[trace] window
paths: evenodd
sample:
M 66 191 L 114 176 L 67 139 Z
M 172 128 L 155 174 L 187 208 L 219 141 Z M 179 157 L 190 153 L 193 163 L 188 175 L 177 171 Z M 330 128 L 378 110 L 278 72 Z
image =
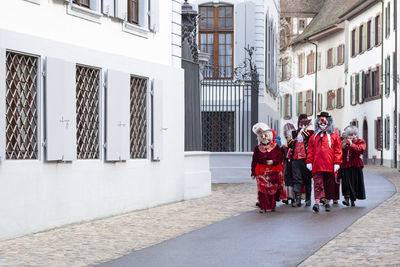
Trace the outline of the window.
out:
M 356 31 L 355 28 L 352 32 L 351 43 L 352 43 L 351 50 L 351 56 L 354 57 L 355 55 L 355 41 L 356 35 Z
M 137 0 L 128 0 L 128 22 L 132 23 L 137 24 L 139 23 L 138 4 L 139 1 Z
M 372 46 L 371 39 L 372 41 L 371 36 L 371 20 L 369 20 L 367 24 L 367 49 L 370 49 Z
M 298 92 L 297 94 L 296 92 L 297 104 L 297 117 L 300 114 L 304 113 L 303 111 L 304 107 L 303 94 L 303 92 Z
M 306 19 L 299 19 L 298 24 L 298 30 L 299 32 L 303 31 L 306 27 Z
M 336 97 L 335 90 L 329 90 L 327 93 L 327 110 L 332 110 L 336 106 L 335 103 Z
M 390 149 L 390 118 L 388 115 L 385 119 L 385 126 L 384 124 L 385 130 L 385 149 L 388 150 Z
M 376 45 L 380 44 L 381 40 L 381 32 L 380 34 L 381 22 L 380 15 L 379 15 L 375 17 L 375 45 Z
M 311 74 L 315 72 L 314 69 L 315 64 L 314 61 L 315 55 L 313 51 L 311 51 L 309 55 L 307 57 L 307 74 Z
M 130 88 L 130 156 L 132 159 L 141 158 L 147 158 L 147 118 L 147 87 L 148 79 L 132 76 L 131 75 Z
M 380 150 L 382 149 L 382 122 L 381 117 L 378 117 L 376 121 L 375 119 L 375 149 Z
M 338 49 L 337 55 L 338 59 L 337 60 L 337 64 L 340 65 L 344 63 L 344 44 L 340 45 L 339 44 L 337 51 Z
M 84 7 L 90 8 L 90 0 L 73 0 L 73 3 Z
M 322 104 L 323 100 L 323 95 L 322 93 L 318 93 L 318 97 L 317 108 L 317 113 L 321 112 L 322 111 L 323 103 Z
M 77 159 L 98 159 L 100 150 L 99 149 L 99 80 L 100 70 L 95 68 L 76 65 L 76 112 L 77 142 Z
M 366 94 L 365 94 L 367 86 L 367 75 L 363 70 L 360 74 L 361 78 L 360 77 L 361 83 L 360 90 L 359 94 L 358 103 L 362 104 L 364 101 Z
M 308 90 L 307 92 L 306 90 L 306 102 L 305 106 L 306 108 L 306 112 L 307 116 L 312 116 L 313 112 L 313 92 L 312 90 Z
M 359 45 L 359 53 L 363 52 L 363 31 L 364 25 L 361 25 L 359 28 L 359 39 L 358 37 Z
M 211 54 L 205 74 L 205 78 L 232 78 L 233 74 L 233 6 L 220 6 L 216 7 L 212 6 L 199 6 L 200 14 L 200 51 Z
M 390 93 L 390 56 L 388 56 L 385 60 L 385 95 L 387 95 L 387 97 Z
M 291 69 L 290 58 L 288 57 L 283 58 L 285 59 L 281 59 L 281 81 L 285 81 L 290 79 L 290 67 Z
M 327 55 L 327 68 L 332 68 L 333 66 L 333 50 L 331 47 L 329 50 L 328 48 Z
M 365 78 L 365 89 L 364 96 L 365 98 L 369 98 L 372 94 L 371 93 L 371 73 L 369 70 L 367 73 L 366 71 Z
M 390 1 L 387 5 L 387 7 L 385 9 L 385 20 L 386 24 L 385 31 L 385 36 L 387 39 L 390 35 Z
M 339 88 L 338 90 L 337 88 L 336 97 L 336 108 L 340 109 L 340 108 L 344 107 L 344 88 Z
M 304 54 L 300 54 L 299 56 L 298 54 L 298 75 L 299 77 L 303 77 L 304 75 L 304 68 L 303 70 L 304 64 Z
M 360 86 L 360 76 L 358 72 L 356 75 L 355 73 L 355 103 L 358 103 L 359 102 Z
M 292 115 L 292 95 L 290 94 L 286 94 L 281 97 L 281 114 L 283 119 L 287 120 L 291 119 Z
M 12 52 L 6 52 L 6 142 L 6 159 L 38 159 L 38 135 L 37 131 L 38 125 L 38 110 L 37 106 L 38 80 L 40 78 L 38 75 L 38 57 L 30 56 Z

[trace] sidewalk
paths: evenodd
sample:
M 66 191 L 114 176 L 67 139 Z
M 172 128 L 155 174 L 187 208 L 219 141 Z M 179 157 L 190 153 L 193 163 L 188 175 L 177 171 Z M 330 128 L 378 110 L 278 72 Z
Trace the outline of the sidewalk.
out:
M 256 201 L 256 184 L 235 184 L 213 185 L 212 195 L 208 197 L 165 205 L 146 210 L 132 212 L 122 215 L 84 223 L 71 225 L 6 241 L 0 242 L 0 266 L 28 265 L 33 266 L 84 266 L 97 264 L 117 258 L 136 250 L 139 250 L 235 215 L 255 209 L 254 205 Z M 304 266 L 382 265 L 400 265 L 400 253 L 398 249 L 400 244 L 400 205 L 400 193 L 397 194 L 363 217 L 334 239 L 329 242 L 313 255 L 300 264 Z M 389 178 L 400 189 L 399 171 L 393 169 L 378 167 L 369 167 L 365 169 Z
M 250 184 L 233 184 L 213 185 L 211 196 L 199 199 L 174 203 L 140 211 L 136 211 L 122 215 L 84 223 L 71 225 L 48 231 L 30 235 L 6 241 L 0 242 L 0 266 L 28 265 L 33 266 L 84 266 L 97 264 L 108 261 L 161 242 L 181 235 L 243 212 L 255 209 L 256 195 L 257 188 L 254 182 Z
M 400 192 L 400 174 L 397 170 L 393 169 L 376 166 L 368 166 L 366 170 L 383 176 L 391 181 L 396 187 L 397 193 L 379 206 L 358 220 L 345 231 L 329 242 L 313 255 L 300 264 L 300 266 L 400 266 Z

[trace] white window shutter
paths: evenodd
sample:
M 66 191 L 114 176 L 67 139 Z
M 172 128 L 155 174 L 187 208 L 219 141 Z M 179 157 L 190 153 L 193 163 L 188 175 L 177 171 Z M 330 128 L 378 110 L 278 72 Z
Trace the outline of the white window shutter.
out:
M 106 89 L 106 133 L 105 139 L 106 145 L 105 157 L 106 161 L 120 161 L 129 159 L 130 155 L 130 74 L 108 69 L 106 79 L 107 86 Z
M 127 1 L 125 0 L 115 0 L 115 17 L 116 17 L 122 20 L 127 20 Z
M 76 68 L 74 63 L 69 62 L 59 59 L 47 57 L 45 65 L 46 74 L 45 91 L 45 126 L 46 152 L 45 157 L 47 161 L 70 161 L 75 160 L 77 155 L 76 148 L 76 97 L 75 82 Z
M 292 67 L 292 58 L 290 57 L 288 57 L 288 70 L 287 68 L 288 79 L 291 79 Z
M 4 67 L 0 67 L 0 89 L 1 87 L 0 94 L 0 105 L 5 111 L 6 99 L 6 94 L 5 90 L 6 86 L 6 68 Z M 4 161 L 6 156 L 5 157 L 6 145 L 6 139 L 5 134 L 1 134 L 0 137 L 0 162 Z M 6 116 L 0 116 L 0 129 L 1 133 L 5 133 L 6 131 Z M 0 47 L 0 61 L 5 67 L 6 57 L 6 51 L 4 48 Z
M 114 0 L 102 0 L 102 13 L 108 16 L 115 16 L 115 11 Z
M 158 161 L 162 160 L 163 156 L 163 133 L 168 129 L 163 126 L 163 92 L 162 81 L 158 80 L 153 80 L 151 85 L 152 87 L 151 93 L 152 92 L 151 100 L 152 108 L 152 121 L 151 119 L 152 132 L 151 141 L 152 139 L 151 150 L 152 152 L 151 157 L 152 161 Z
M 158 0 L 150 0 L 150 23 L 149 27 L 152 32 L 159 32 L 160 22 L 160 1 Z

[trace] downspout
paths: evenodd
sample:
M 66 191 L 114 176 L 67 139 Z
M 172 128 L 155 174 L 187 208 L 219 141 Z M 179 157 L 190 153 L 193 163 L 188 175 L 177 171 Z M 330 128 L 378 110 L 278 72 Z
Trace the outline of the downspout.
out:
M 315 80 L 314 97 L 314 118 L 316 118 L 317 114 L 317 106 L 318 98 L 317 83 L 318 61 L 318 44 L 315 43 L 310 41 L 306 41 L 314 45 L 316 50 L 315 55 Z
M 393 25 L 395 25 L 394 33 L 395 35 L 395 55 L 393 60 L 395 63 L 395 67 L 394 69 L 395 73 L 393 73 L 394 77 L 393 78 L 393 83 L 395 99 L 395 103 L 394 120 L 393 125 L 394 123 L 394 147 L 393 145 L 394 153 L 394 168 L 398 168 L 397 159 L 397 154 L 398 132 L 398 101 L 397 96 L 398 98 L 397 85 L 398 80 L 397 59 L 397 48 L 398 42 L 397 27 L 397 0 L 394 0 L 394 21 Z
M 381 67 L 380 65 L 382 76 L 381 74 L 381 79 L 379 84 L 380 88 L 381 98 L 381 128 L 380 126 L 381 132 L 380 140 L 381 142 L 381 161 L 380 165 L 383 165 L 383 145 L 384 147 L 383 140 L 383 131 L 384 133 L 383 126 L 384 126 L 383 121 L 383 95 L 384 94 L 383 91 L 383 67 L 384 61 L 383 63 L 384 51 L 383 49 L 384 45 L 384 40 L 383 33 L 384 25 L 383 25 L 385 20 L 384 19 L 384 2 L 385 1 L 381 0 L 380 1 L 382 5 L 381 6 L 382 11 L 381 14 L 382 21 L 381 26 Z

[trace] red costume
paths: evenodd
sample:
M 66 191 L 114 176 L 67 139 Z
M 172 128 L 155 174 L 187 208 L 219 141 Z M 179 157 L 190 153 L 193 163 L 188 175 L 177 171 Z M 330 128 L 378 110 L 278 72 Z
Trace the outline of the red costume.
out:
M 326 112 L 322 112 L 318 115 L 318 119 L 315 123 L 315 128 L 316 132 L 312 135 L 309 141 L 306 164 L 308 169 L 312 170 L 312 175 L 314 182 L 314 195 L 316 202 L 312 209 L 317 212 L 319 211 L 319 206 L 320 200 L 325 206 L 325 210 L 330 212 L 330 200 L 335 199 L 333 200 L 339 199 L 338 191 L 336 189 L 335 174 L 338 170 L 342 161 L 342 157 L 341 140 L 336 131 L 334 130 L 333 121 L 330 115 Z
M 269 127 L 264 124 L 259 123 L 253 126 L 253 130 L 259 137 L 261 143 L 254 148 L 251 166 L 251 175 L 257 180 L 258 198 L 260 208 L 260 212 L 275 210 L 276 201 L 286 199 L 286 194 L 283 173 L 282 163 L 284 156 L 282 151 L 275 141 L 275 132 L 269 129 Z

